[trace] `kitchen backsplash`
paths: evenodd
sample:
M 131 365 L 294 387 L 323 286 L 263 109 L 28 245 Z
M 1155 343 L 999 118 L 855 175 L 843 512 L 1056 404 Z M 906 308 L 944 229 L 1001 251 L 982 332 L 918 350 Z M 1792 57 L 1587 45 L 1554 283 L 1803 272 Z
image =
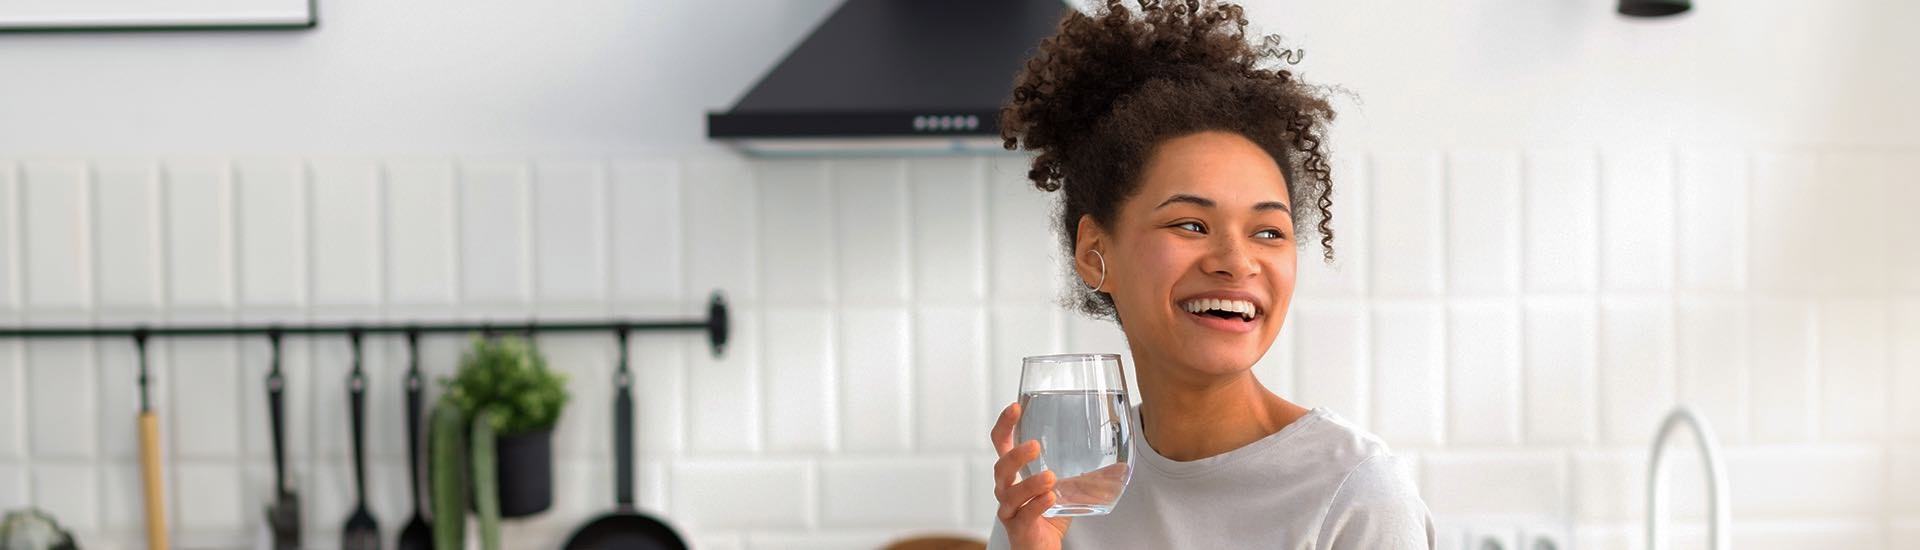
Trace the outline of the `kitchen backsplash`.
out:
M 0 159 L 0 321 L 7 324 L 696 316 L 713 289 L 734 303 L 735 339 L 717 358 L 692 334 L 643 334 L 634 339 L 641 509 L 670 520 L 704 548 L 872 548 L 907 532 L 984 533 L 993 520 L 986 428 L 1014 395 L 1019 357 L 1056 351 L 1124 351 L 1117 329 L 1064 312 L 1054 302 L 1063 280 L 1045 196 L 1024 183 L 1021 157 L 763 160 L 705 154 L 655 159 Z M 1639 546 L 1646 453 L 1658 418 L 1676 401 L 1704 411 L 1726 445 L 1739 548 L 1920 548 L 1920 299 L 1920 151 L 1840 148 L 1566 148 L 1340 151 L 1336 203 L 1338 269 L 1321 265 L 1317 246 L 1302 248 L 1300 286 L 1281 339 L 1256 370 L 1275 390 L 1306 405 L 1327 407 L 1377 432 L 1411 460 L 1448 548 L 1463 529 L 1526 525 L 1557 529 L 1583 549 Z M 133 345 L 123 341 L 0 341 L 0 509 L 39 505 L 77 530 L 89 549 L 140 545 Z M 268 345 L 259 339 L 157 340 L 151 350 L 164 443 L 170 516 L 180 548 L 251 546 L 259 538 L 273 470 L 264 400 Z M 617 351 L 608 334 L 542 336 L 540 346 L 569 376 L 573 398 L 558 429 L 555 508 L 505 528 L 509 548 L 555 547 L 577 525 L 613 504 L 608 383 Z M 351 499 L 344 339 L 288 339 L 291 444 L 310 548 L 334 547 Z M 371 505 L 390 541 L 410 512 L 400 384 L 406 349 L 394 338 L 369 338 Z M 1683 547 L 1704 542 L 1697 462 L 1676 456 L 1675 497 Z M 434 378 L 451 374 L 463 337 L 427 338 L 424 366 Z

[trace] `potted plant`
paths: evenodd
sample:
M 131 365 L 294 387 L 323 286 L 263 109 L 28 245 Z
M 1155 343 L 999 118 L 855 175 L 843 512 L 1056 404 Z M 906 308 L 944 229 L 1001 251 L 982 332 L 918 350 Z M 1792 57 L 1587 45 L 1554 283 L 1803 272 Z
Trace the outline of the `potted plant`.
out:
M 522 517 L 542 512 L 552 504 L 552 433 L 568 400 L 565 374 L 549 370 L 545 359 L 530 341 L 512 335 L 493 338 L 475 338 L 472 347 L 462 355 L 458 371 L 452 379 L 445 381 L 446 391 L 443 398 L 459 408 L 469 422 L 487 422 L 496 436 L 494 447 L 495 482 L 498 492 L 500 517 Z

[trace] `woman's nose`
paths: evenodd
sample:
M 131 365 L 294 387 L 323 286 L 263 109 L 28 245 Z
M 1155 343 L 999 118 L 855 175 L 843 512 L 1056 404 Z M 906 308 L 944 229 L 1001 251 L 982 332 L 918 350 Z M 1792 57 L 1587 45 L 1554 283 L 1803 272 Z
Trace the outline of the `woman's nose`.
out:
M 1246 245 L 1233 238 L 1220 238 L 1205 259 L 1204 270 L 1210 274 L 1233 280 L 1239 280 L 1259 274 L 1259 266 L 1246 251 Z

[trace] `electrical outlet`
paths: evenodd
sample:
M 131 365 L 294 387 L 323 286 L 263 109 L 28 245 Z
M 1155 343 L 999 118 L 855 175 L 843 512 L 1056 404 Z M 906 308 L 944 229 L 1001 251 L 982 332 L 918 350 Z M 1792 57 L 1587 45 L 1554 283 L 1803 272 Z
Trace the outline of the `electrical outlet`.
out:
M 1467 531 L 1465 550 L 1521 550 L 1519 534 L 1516 530 L 1499 528 L 1478 528 Z
M 1551 527 L 1530 527 L 1522 531 L 1520 540 L 1522 545 L 1518 550 L 1569 550 L 1568 538 L 1563 530 Z

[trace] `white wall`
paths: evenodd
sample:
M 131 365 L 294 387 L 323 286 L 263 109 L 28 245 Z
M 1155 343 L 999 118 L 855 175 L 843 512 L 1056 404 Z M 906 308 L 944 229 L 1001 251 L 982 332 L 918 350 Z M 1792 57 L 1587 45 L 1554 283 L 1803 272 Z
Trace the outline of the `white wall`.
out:
M 550 15 L 508 5 L 471 6 L 437 19 L 418 6 L 322 1 L 322 28 L 306 33 L 0 35 L 0 172 L 0 323 L 695 315 L 708 290 L 725 289 L 736 304 L 738 339 L 726 358 L 709 358 L 691 335 L 638 338 L 641 502 L 713 548 L 870 547 L 908 530 L 979 531 L 990 520 L 985 425 L 1012 394 L 1018 356 L 1059 350 L 1121 349 L 1115 330 L 1059 311 L 1044 197 L 1019 185 L 1019 158 L 746 160 L 701 141 L 700 112 L 725 105 L 830 7 L 821 2 L 610 5 Z M 1636 548 L 1646 445 L 1659 412 L 1679 401 L 1704 409 L 1728 445 L 1740 548 L 1910 548 L 1920 537 L 1920 407 L 1920 307 L 1920 226 L 1904 209 L 1920 200 L 1920 118 L 1903 98 L 1920 91 L 1908 57 L 1920 39 L 1893 33 L 1917 8 L 1891 2 L 1705 4 L 1680 21 L 1618 21 L 1601 2 L 1422 5 L 1256 5 L 1253 16 L 1307 49 L 1307 75 L 1352 88 L 1363 100 L 1340 119 L 1340 269 L 1308 268 L 1289 326 L 1259 372 L 1287 396 L 1362 421 L 1410 457 L 1444 533 L 1529 526 L 1562 530 L 1584 548 Z M 80 529 L 91 548 L 138 545 L 131 350 L 127 343 L 0 342 L 0 508 L 41 505 Z M 261 341 L 161 342 L 155 400 L 164 420 L 173 523 L 181 543 L 223 547 L 253 541 L 270 484 Z M 514 547 L 550 546 L 611 501 L 604 380 L 614 359 L 610 338 L 567 335 L 542 344 L 573 375 L 576 402 L 562 422 L 557 509 L 506 531 Z M 344 343 L 290 341 L 295 447 L 312 546 L 331 546 L 351 498 L 344 410 Z M 406 519 L 398 344 L 372 341 L 374 510 L 389 531 Z M 460 340 L 432 339 L 425 359 L 436 374 L 450 373 Z M 1681 490 L 1682 539 L 1699 546 L 1699 499 Z M 1696 486 L 1683 464 L 1676 487 Z

